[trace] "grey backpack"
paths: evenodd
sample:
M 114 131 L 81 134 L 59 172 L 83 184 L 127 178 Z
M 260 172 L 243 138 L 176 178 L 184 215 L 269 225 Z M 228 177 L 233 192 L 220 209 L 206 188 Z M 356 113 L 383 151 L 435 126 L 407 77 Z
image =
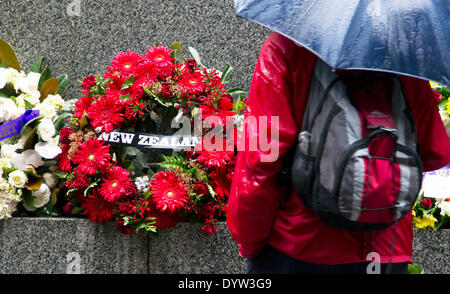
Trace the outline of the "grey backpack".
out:
M 377 102 L 364 100 L 364 97 L 349 97 L 345 80 L 355 77 L 338 78 L 328 65 L 318 59 L 312 79 L 308 101 L 291 168 L 291 178 L 296 189 L 306 206 L 312 209 L 323 221 L 336 228 L 354 231 L 371 231 L 385 228 L 395 223 L 411 210 L 416 200 L 421 186 L 422 176 L 422 165 L 418 154 L 415 123 L 410 109 L 404 96 L 401 82 L 398 77 L 384 75 L 377 78 L 394 84 L 392 99 L 388 98 Z

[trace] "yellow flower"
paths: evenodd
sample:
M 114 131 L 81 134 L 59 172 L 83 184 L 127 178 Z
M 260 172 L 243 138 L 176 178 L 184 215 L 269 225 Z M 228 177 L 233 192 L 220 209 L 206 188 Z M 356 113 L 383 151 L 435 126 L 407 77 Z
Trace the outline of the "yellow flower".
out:
M 450 102 L 448 102 L 445 109 L 446 113 L 450 115 Z
M 434 225 L 437 220 L 433 215 L 427 216 L 425 213 L 422 218 L 417 217 L 413 217 L 413 225 L 417 228 L 421 229 L 429 227 L 434 229 Z
M 435 82 L 430 81 L 429 83 L 430 83 L 431 88 L 435 89 L 443 86 L 441 86 L 441 85 Z

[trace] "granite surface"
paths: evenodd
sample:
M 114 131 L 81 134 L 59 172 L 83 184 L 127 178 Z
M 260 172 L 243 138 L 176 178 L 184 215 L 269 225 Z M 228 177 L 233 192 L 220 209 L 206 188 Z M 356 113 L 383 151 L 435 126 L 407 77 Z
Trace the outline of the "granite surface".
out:
M 160 232 L 158 236 L 153 235 L 148 237 L 127 235 L 117 231 L 113 223 L 108 223 L 104 225 L 93 223 L 86 219 L 48 218 L 13 218 L 0 222 L 0 274 L 131 274 L 234 274 L 245 273 L 245 259 L 239 257 L 236 245 L 229 234 L 225 223 L 218 223 L 218 232 L 212 236 L 208 236 L 200 231 L 200 226 L 181 223 L 174 228 L 170 228 Z
M 32 273 L 36 274 L 57 273 L 110 274 L 126 273 L 131 274 L 236 274 L 245 273 L 246 265 L 244 258 L 239 257 L 237 245 L 232 239 L 224 222 L 218 223 L 218 232 L 210 237 L 200 231 L 200 225 L 191 225 L 187 223 L 179 223 L 175 228 L 169 228 L 149 237 L 125 235 L 116 230 L 113 222 L 105 225 L 93 223 L 86 219 L 62 218 L 14 218 L 0 222 L 0 273 L 12 273 L 17 274 Z M 413 261 L 421 266 L 426 274 L 450 274 L 450 257 L 449 252 L 450 230 L 435 231 L 415 229 Z
M 235 68 L 230 81 L 230 87 L 240 87 L 248 90 L 259 51 L 263 42 L 270 32 L 258 25 L 234 16 L 233 0 L 116 0 L 112 1 L 102 0 L 91 1 L 83 0 L 37 0 L 33 1 L 17 0 L 2 0 L 0 12 L 0 37 L 8 42 L 14 49 L 22 66 L 27 69 L 37 57 L 45 56 L 55 75 L 67 73 L 70 79 L 68 89 L 68 98 L 78 98 L 81 93 L 77 81 L 83 79 L 87 74 L 103 73 L 117 53 L 129 50 L 141 53 L 158 43 L 168 46 L 174 41 L 181 42 L 186 57 L 190 58 L 188 46 L 196 48 L 200 55 L 204 65 L 221 70 L 229 63 Z
M 413 261 L 421 266 L 425 274 L 450 274 L 450 230 L 448 229 L 435 232 L 430 229 L 414 229 L 413 256 Z
M 217 223 L 218 231 L 214 235 L 209 236 L 200 231 L 200 225 L 191 225 L 187 223 L 180 223 L 175 227 L 161 231 L 159 236 L 151 236 L 149 242 L 149 274 L 244 274 L 246 270 L 245 258 L 238 257 L 238 247 L 231 237 L 225 223 Z
M 148 253 L 148 239 L 143 237 L 126 235 L 119 232 L 111 222 L 105 225 L 93 223 L 86 219 L 48 218 L 14 218 L 4 221 L 0 221 L 0 274 L 63 274 L 67 273 L 100 274 L 106 273 L 115 274 L 127 273 L 132 274 L 147 273 Z

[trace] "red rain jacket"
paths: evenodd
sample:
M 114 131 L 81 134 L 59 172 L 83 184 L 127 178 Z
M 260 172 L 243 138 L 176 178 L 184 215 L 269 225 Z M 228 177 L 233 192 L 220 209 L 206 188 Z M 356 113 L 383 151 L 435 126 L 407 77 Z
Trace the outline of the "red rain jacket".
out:
M 292 41 L 277 33 L 272 33 L 264 43 L 255 69 L 249 94 L 247 116 L 279 116 L 279 159 L 274 162 L 263 162 L 260 157 L 265 153 L 261 151 L 239 151 L 229 201 L 227 224 L 232 236 L 239 245 L 239 252 L 241 256 L 250 258 L 256 256 L 266 243 L 289 256 L 303 261 L 320 264 L 337 264 L 367 261 L 367 254 L 372 251 L 380 254 L 382 263 L 390 262 L 411 262 L 413 233 L 411 213 L 398 222 L 393 253 L 391 257 L 391 248 L 394 230 L 394 226 L 373 233 L 353 232 L 335 229 L 322 221 L 304 205 L 293 187 L 290 194 L 286 196 L 286 189 L 276 184 L 276 174 L 281 170 L 284 154 L 296 141 L 306 105 L 311 78 L 317 57 L 306 49 L 298 46 Z M 402 76 L 402 81 L 407 99 L 411 107 L 418 129 L 418 140 L 420 153 L 425 171 L 441 168 L 450 162 L 450 149 L 449 142 L 428 82 L 415 78 Z M 258 134 L 256 125 L 245 123 L 245 135 L 247 139 Z

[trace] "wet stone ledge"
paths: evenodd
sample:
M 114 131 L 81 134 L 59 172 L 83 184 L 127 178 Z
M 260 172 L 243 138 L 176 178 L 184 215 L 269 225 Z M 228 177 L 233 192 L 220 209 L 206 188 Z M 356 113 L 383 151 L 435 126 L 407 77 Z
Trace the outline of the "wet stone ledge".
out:
M 150 237 L 125 235 L 116 230 L 114 223 L 101 224 L 93 223 L 86 219 L 66 218 L 14 218 L 0 222 L 0 274 L 47 274 L 54 273 L 58 274 L 71 273 L 96 274 L 232 274 L 245 273 L 245 260 L 237 255 L 237 245 L 232 239 L 225 223 L 218 223 L 218 232 L 212 236 L 208 236 L 200 231 L 200 226 L 181 223 Z M 431 230 L 415 230 L 413 261 L 420 265 L 426 274 L 450 274 L 450 265 L 449 247 L 450 241 L 450 230 L 435 232 Z

